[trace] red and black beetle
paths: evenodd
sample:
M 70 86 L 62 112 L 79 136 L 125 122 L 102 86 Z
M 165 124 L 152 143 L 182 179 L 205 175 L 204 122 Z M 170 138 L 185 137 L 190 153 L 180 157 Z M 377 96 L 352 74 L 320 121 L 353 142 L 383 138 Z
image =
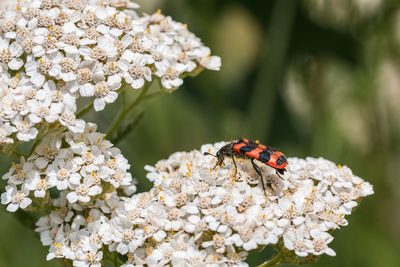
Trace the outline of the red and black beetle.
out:
M 265 187 L 260 168 L 255 164 L 254 160 L 257 160 L 275 169 L 278 176 L 283 175 L 286 170 L 285 168 L 288 163 L 286 157 L 279 151 L 275 149 L 262 145 L 250 140 L 246 139 L 240 139 L 240 140 L 230 143 L 222 147 L 215 155 L 205 152 L 204 155 L 211 155 L 217 158 L 217 162 L 214 169 L 218 166 L 223 164 L 225 157 L 231 157 L 235 167 L 235 176 L 237 172 L 237 166 L 235 161 L 235 157 L 243 158 L 247 158 L 251 160 L 252 165 L 254 169 L 261 178 L 263 188 L 265 193 Z

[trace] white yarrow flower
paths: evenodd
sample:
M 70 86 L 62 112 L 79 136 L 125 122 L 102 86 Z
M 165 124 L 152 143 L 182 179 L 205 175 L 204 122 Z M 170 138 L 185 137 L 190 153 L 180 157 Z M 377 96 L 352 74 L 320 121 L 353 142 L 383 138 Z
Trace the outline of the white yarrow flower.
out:
M 78 1 L 34 1 L 28 0 L 9 4 L 7 9 L 1 11 L 3 19 L 0 23 L 2 28 L 0 35 L 0 81 L 2 85 L 0 101 L 0 120 L 2 124 L 0 131 L 0 143 L 7 144 L 14 142 L 9 138 L 16 138 L 12 134 L 17 129 L 16 139 L 25 142 L 33 140 L 42 129 L 35 127 L 45 121 L 49 123 L 59 122 L 74 132 L 81 133 L 84 128 L 83 121 L 76 119 L 73 114 L 77 109 L 76 102 L 77 98 L 95 96 L 93 106 L 96 111 L 104 110 L 106 104 L 115 102 L 118 96 L 118 89 L 127 84 L 134 89 L 139 89 L 156 78 L 161 80 L 161 85 L 167 89 L 175 89 L 183 83 L 182 75 L 189 73 L 196 73 L 203 68 L 218 70 L 221 64 L 219 57 L 210 56 L 210 49 L 204 46 L 196 36 L 188 31 L 186 26 L 158 12 L 151 16 L 145 15 L 139 16 L 136 12 L 137 4 L 127 1 L 108 0 Z M 16 77 L 10 78 L 9 71 L 18 71 Z
M 2 193 L 1 196 L 1 204 L 6 205 L 7 205 L 7 211 L 12 212 L 14 212 L 20 208 L 23 209 L 27 208 L 32 202 L 32 201 L 28 196 L 28 191 L 26 190 L 18 190 L 16 186 L 9 185 L 7 186 L 6 187 L 6 192 Z

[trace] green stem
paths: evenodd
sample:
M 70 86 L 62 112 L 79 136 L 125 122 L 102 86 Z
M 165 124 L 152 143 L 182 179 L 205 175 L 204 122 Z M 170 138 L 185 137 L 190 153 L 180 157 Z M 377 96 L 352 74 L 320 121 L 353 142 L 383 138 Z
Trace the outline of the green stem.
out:
M 80 118 L 89 111 L 90 111 L 94 104 L 94 101 L 92 101 L 92 102 L 88 104 L 76 113 L 76 117 L 79 118 Z M 130 86 L 131 85 L 124 82 L 123 82 L 121 87 L 118 91 L 118 94 L 120 94 L 128 88 L 132 87 Z
M 9 151 L 11 155 L 13 153 L 16 148 L 18 144 L 17 141 L 14 141 L 14 142 L 11 147 Z
M 74 265 L 72 263 L 71 260 L 66 259 L 62 259 L 62 261 L 64 265 L 64 266 L 71 267 Z
M 159 91 L 149 94 L 146 95 L 142 98 L 145 99 L 152 98 L 152 97 L 163 94 L 165 92 L 161 91 Z
M 106 260 L 112 263 L 113 263 L 113 258 L 110 254 L 106 248 L 105 249 L 103 245 L 103 261 Z
M 281 244 L 279 244 L 274 248 L 278 250 L 278 254 L 273 258 L 257 266 L 258 267 L 277 267 L 283 264 L 294 264 L 299 265 L 310 264 L 316 262 L 319 258 L 319 256 L 313 255 L 311 254 L 305 257 L 298 257 L 294 252 L 287 249 Z
M 281 250 L 275 257 L 257 266 L 258 267 L 271 267 L 280 266 L 282 262 L 283 258 L 283 253 Z
M 22 155 L 22 157 L 26 157 L 28 156 L 24 154 L 17 151 L 10 151 L 12 152 L 8 153 L 8 155 L 13 156 L 19 159 Z
M 143 112 L 141 112 L 137 117 L 124 128 L 120 131 L 117 131 L 117 132 L 114 137 L 110 139 L 111 143 L 112 143 L 115 145 L 125 138 L 124 137 L 134 129 L 135 129 L 143 117 Z
M 121 110 L 117 117 L 112 124 L 105 138 L 108 139 L 112 136 L 117 129 L 118 127 L 123 121 L 132 109 L 138 105 L 145 97 L 152 83 L 152 81 L 150 82 L 146 82 L 139 96 L 130 104 L 126 107 L 121 109 Z
M 119 259 L 118 254 L 117 252 L 112 253 L 114 254 L 114 266 L 117 266 L 115 267 L 123 265 L 124 263 Z
M 117 252 L 112 252 L 112 253 L 108 251 L 104 246 L 103 248 L 103 260 L 106 260 L 111 263 L 116 267 L 123 265 L 124 263 L 119 259 L 118 254 Z
M 14 140 L 14 144 L 13 142 L 12 145 L 8 144 L 2 145 L 0 148 L 0 154 L 9 156 L 10 155 L 14 155 L 14 151 L 16 148 L 18 144 L 18 142 Z
M 28 155 L 24 155 L 27 157 L 29 157 L 33 153 L 35 149 L 48 134 L 53 133 L 61 133 L 67 130 L 68 128 L 64 126 L 63 126 L 58 122 L 57 122 L 50 124 L 46 124 L 42 126 L 39 130 L 39 133 L 34 142 L 30 150 Z
M 114 255 L 114 259 L 113 260 L 114 266 L 118 266 L 118 256 L 115 252 Z
M 95 102 L 92 102 L 88 104 L 79 111 L 78 112 L 77 111 L 76 118 L 80 118 L 81 117 L 85 114 L 93 107 L 94 103 Z
M 11 155 L 17 157 L 19 160 L 20 157 L 24 157 L 27 158 L 28 156 L 29 155 L 25 155 L 25 154 L 18 151 L 16 151 L 14 150 Z
M 34 142 L 29 152 L 29 155 L 33 155 L 32 154 L 34 150 L 41 140 L 41 138 L 37 137 Z

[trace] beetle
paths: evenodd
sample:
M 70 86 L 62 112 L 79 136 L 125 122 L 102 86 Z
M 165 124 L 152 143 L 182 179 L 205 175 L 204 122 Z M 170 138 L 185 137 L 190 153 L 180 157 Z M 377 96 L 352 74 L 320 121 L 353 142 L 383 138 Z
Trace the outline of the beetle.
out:
M 273 148 L 259 144 L 259 143 L 252 141 L 248 139 L 241 138 L 224 146 L 214 155 L 205 151 L 204 155 L 209 155 L 213 156 L 217 158 L 217 162 L 213 169 L 223 164 L 225 157 L 231 157 L 235 167 L 235 176 L 237 173 L 237 166 L 235 161 L 235 157 L 242 158 L 246 158 L 251 160 L 252 166 L 261 179 L 264 192 L 265 192 L 265 187 L 260 168 L 253 160 L 257 160 L 275 169 L 278 176 L 283 175 L 286 170 L 286 167 L 288 163 L 286 157 L 279 151 Z

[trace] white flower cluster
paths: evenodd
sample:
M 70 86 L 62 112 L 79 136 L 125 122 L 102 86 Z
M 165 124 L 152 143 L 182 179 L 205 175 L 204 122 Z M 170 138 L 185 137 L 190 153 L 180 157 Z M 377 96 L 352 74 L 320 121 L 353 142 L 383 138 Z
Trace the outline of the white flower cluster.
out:
M 159 161 L 155 167 L 145 166 L 149 172 L 147 176 L 154 184 L 153 190 L 130 197 L 121 197 L 115 192 L 105 194 L 89 206 L 68 202 L 65 191 L 54 204 L 58 208 L 38 221 L 36 231 L 40 232 L 42 243 L 50 246 L 48 260 L 56 257 L 72 260 L 75 266 L 99 266 L 104 254 L 115 253 L 128 256 L 123 267 L 142 266 L 246 266 L 245 260 L 249 252 L 267 245 L 283 244 L 287 249 L 300 256 L 328 254 L 335 255 L 334 251 L 327 246 L 334 238 L 327 232 L 348 224 L 345 215 L 349 215 L 359 199 L 373 193 L 372 186 L 353 174 L 347 167 L 340 167 L 327 160 L 310 158 L 305 159 L 289 158 L 287 171 L 282 179 L 276 176 L 275 171 L 264 164 L 259 164 L 268 187 L 266 194 L 262 191 L 259 179 L 248 160 L 237 160 L 238 172 L 236 176 L 231 161 L 227 159 L 224 166 L 212 169 L 216 162 L 214 158 L 202 154 L 206 152 L 214 153 L 226 143 L 218 143 L 214 145 L 205 145 L 198 151 L 175 153 L 166 160 Z
M 73 261 L 73 266 L 85 266 L 100 267 L 103 256 L 103 251 L 101 251 L 105 239 L 110 238 L 109 225 L 109 218 L 116 208 L 120 206 L 120 198 L 117 194 L 117 192 L 107 193 L 102 196 L 89 206 L 84 206 L 78 203 L 72 204 L 67 201 L 66 192 L 62 192 L 59 198 L 54 201 L 54 209 L 49 215 L 41 217 L 36 224 L 37 227 L 35 231 L 40 233 L 40 237 L 41 241 L 44 246 L 50 246 L 49 252 L 46 259 L 63 258 Z
M 56 189 L 61 192 L 65 192 L 65 198 L 70 203 L 88 204 L 101 194 L 114 191 L 118 188 L 125 191 L 129 195 L 136 191 L 136 187 L 132 183 L 131 174 L 127 172 L 130 166 L 119 150 L 108 141 L 104 139 L 104 134 L 96 132 L 97 125 L 88 123 L 84 132 L 80 134 L 68 132 L 59 135 L 55 134 L 50 134 L 43 139 L 40 145 L 38 145 L 30 157 L 26 159 L 22 157 L 20 163 L 15 163 L 3 177 L 7 182 L 6 191 L 1 196 L 1 203 L 7 206 L 7 211 L 14 212 L 19 208 L 26 209 L 34 200 L 40 205 L 52 205 L 52 200 L 49 192 Z
M 37 223 L 36 231 L 40 233 L 41 241 L 44 246 L 50 246 L 47 261 L 56 258 L 62 258 L 72 260 L 74 266 L 101 266 L 100 262 L 103 257 L 104 253 L 116 252 L 122 255 L 126 255 L 128 259 L 126 263 L 121 265 L 125 267 L 140 266 L 185 266 L 205 266 L 218 265 L 225 263 L 236 266 L 248 266 L 242 261 L 247 254 L 231 251 L 226 258 L 216 253 L 213 248 L 198 248 L 195 237 L 187 234 L 182 230 L 182 219 L 184 214 L 176 208 L 169 211 L 157 201 L 157 191 L 153 191 L 134 195 L 130 198 L 119 197 L 115 192 L 105 194 L 89 206 L 83 206 L 79 204 L 73 204 L 66 202 L 65 191 L 54 203 L 56 209 L 47 216 L 41 217 Z
M 373 194 L 372 185 L 353 174 L 349 168 L 336 165 L 328 160 L 311 158 L 302 159 L 288 158 L 287 171 L 282 179 L 275 174 L 275 170 L 265 164 L 259 164 L 268 188 L 264 194 L 260 181 L 249 160 L 237 159 L 238 167 L 237 176 L 231 159 L 225 159 L 225 166 L 212 169 L 217 160 L 210 156 L 204 156 L 203 152 L 216 153 L 225 143 L 218 143 L 214 145 L 203 145 L 200 151 L 193 151 L 188 153 L 180 152 L 171 155 L 168 160 L 159 161 L 155 167 L 147 167 L 149 179 L 154 182 L 158 201 L 146 209 L 155 215 L 149 224 L 160 228 L 167 235 L 172 230 L 180 235 L 180 239 L 195 245 L 192 249 L 197 251 L 196 257 L 200 257 L 200 263 L 212 259 L 215 264 L 237 264 L 246 257 L 248 251 L 254 250 L 266 245 L 272 245 L 282 242 L 285 247 L 300 256 L 328 254 L 332 256 L 336 254 L 328 245 L 333 239 L 329 232 L 348 223 L 345 216 L 349 215 L 362 197 Z M 152 247 L 161 251 L 171 241 L 167 240 Z M 150 257 L 142 253 L 141 257 L 135 254 L 137 258 Z
M 221 63 L 219 57 L 210 56 L 210 49 L 204 46 L 198 37 L 187 30 L 186 25 L 174 21 L 158 12 L 152 15 L 138 16 L 134 9 L 139 6 L 127 0 L 20 0 L 8 4 L 8 9 L 1 12 L 0 17 L 0 144 L 14 143 L 15 138 L 21 141 L 28 141 L 36 138 L 38 131 L 35 127 L 38 123 L 45 122 L 52 123 L 58 121 L 72 131 L 78 133 L 83 132 L 83 121 L 75 118 L 77 97 L 94 97 L 94 107 L 96 111 L 103 110 L 106 104 L 114 102 L 118 95 L 118 89 L 125 85 L 138 89 L 154 79 L 160 79 L 165 90 L 177 87 L 183 83 L 182 76 L 186 73 L 194 73 L 203 68 L 218 70 Z

